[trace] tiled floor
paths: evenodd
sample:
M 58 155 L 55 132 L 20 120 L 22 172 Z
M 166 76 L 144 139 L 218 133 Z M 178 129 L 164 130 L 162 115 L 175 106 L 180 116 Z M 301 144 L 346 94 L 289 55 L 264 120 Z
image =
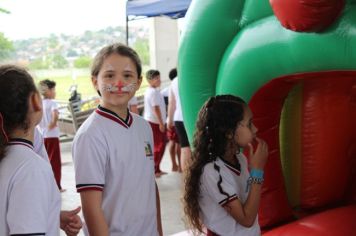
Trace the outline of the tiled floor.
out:
M 164 235 L 184 236 L 189 234 L 185 232 L 185 226 L 182 220 L 181 194 L 181 182 L 182 184 L 181 174 L 175 172 L 171 172 L 171 162 L 168 153 L 166 151 L 161 165 L 161 169 L 169 174 L 164 175 L 157 179 L 157 182 L 160 194 L 162 220 Z M 62 193 L 62 209 L 72 209 L 80 205 L 80 199 L 78 194 L 75 189 L 74 172 L 71 154 L 71 142 L 67 142 L 65 143 L 61 143 L 62 163 L 62 187 L 67 190 Z M 62 231 L 60 235 L 65 235 Z M 82 233 L 78 235 L 83 235 Z

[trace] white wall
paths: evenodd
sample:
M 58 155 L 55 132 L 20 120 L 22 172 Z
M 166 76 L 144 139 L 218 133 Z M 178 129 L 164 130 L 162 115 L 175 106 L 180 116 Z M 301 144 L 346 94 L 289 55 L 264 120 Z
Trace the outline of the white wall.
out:
M 150 63 L 151 68 L 159 70 L 161 72 L 162 88 L 166 87 L 169 83 L 168 72 L 173 68 L 177 66 L 177 62 L 179 41 L 179 35 L 178 24 L 177 20 L 173 20 L 166 17 L 155 17 L 151 18 L 150 35 Z

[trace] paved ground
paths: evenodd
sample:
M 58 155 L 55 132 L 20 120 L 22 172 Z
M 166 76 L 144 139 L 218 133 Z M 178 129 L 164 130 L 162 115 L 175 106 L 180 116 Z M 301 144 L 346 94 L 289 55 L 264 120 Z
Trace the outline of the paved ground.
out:
M 171 172 L 171 163 L 168 153 L 166 151 L 160 168 L 164 171 L 169 173 L 157 179 L 157 182 L 160 194 L 161 202 L 162 220 L 164 236 L 165 235 L 183 236 L 188 235 L 185 231 L 185 226 L 182 220 L 181 193 L 181 185 L 182 183 L 181 174 L 175 172 Z M 67 190 L 62 195 L 62 209 L 72 209 L 80 205 L 79 193 L 76 193 L 75 187 L 74 172 L 71 154 L 71 142 L 67 142 L 65 143 L 61 143 L 62 163 L 62 187 Z M 61 236 L 65 234 L 61 231 Z

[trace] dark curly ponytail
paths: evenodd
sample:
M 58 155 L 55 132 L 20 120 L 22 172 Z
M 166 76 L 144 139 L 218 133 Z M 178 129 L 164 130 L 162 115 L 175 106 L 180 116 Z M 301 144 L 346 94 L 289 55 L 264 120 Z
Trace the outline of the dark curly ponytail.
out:
M 212 97 L 204 104 L 199 113 L 194 137 L 193 146 L 192 160 L 187 169 L 184 184 L 184 194 L 183 198 L 184 210 L 188 225 L 194 230 L 202 233 L 202 224 L 200 220 L 200 207 L 199 203 L 200 193 L 200 179 L 204 166 L 208 163 L 214 161 L 214 169 L 220 174 L 220 168 L 215 162 L 216 158 L 224 156 L 229 141 L 226 136 L 227 133 L 234 133 L 238 123 L 242 120 L 246 104 L 241 98 L 230 95 L 220 95 L 215 97 Z M 220 192 L 228 197 L 230 196 L 223 190 L 221 185 L 222 181 L 221 175 L 217 185 Z

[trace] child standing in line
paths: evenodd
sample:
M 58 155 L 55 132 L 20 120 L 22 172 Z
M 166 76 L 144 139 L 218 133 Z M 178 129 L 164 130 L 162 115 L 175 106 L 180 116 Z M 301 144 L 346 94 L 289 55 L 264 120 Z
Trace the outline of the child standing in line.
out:
M 77 235 L 80 231 L 82 227 L 82 222 L 78 214 L 80 212 L 81 208 L 79 205 L 78 207 L 74 209 L 69 211 L 67 210 L 62 210 L 60 213 L 60 227 L 65 231 L 68 236 L 73 236 Z M 49 158 L 47 152 L 45 148 L 43 135 L 42 134 L 38 126 L 37 125 L 34 131 L 33 150 L 36 154 L 40 156 L 43 160 L 49 163 Z
M 59 116 L 58 107 L 57 103 L 54 100 L 56 93 L 55 89 L 56 83 L 53 81 L 46 79 L 39 82 L 39 89 L 43 97 L 43 116 L 41 121 L 39 125 L 43 134 L 45 147 L 47 151 L 56 181 L 58 187 L 61 192 L 65 191 L 61 185 L 61 160 L 60 145 L 59 141 L 60 131 L 57 125 L 58 117 Z
M 168 130 L 175 130 L 177 134 L 179 139 L 180 149 L 181 154 L 180 157 L 181 161 L 180 170 L 184 172 L 186 168 L 187 163 L 191 160 L 191 150 L 190 145 L 184 124 L 182 111 L 180 99 L 178 81 L 179 77 L 177 75 L 177 69 L 170 71 L 172 72 L 172 76 L 175 75 L 170 87 L 169 96 L 168 113 L 168 117 L 167 126 Z
M 81 222 L 79 216 L 75 215 L 80 211 L 80 208 L 70 211 L 62 211 L 60 215 L 60 196 L 49 162 L 36 154 L 33 149 L 34 135 L 36 125 L 40 122 L 42 115 L 42 103 L 41 98 L 36 88 L 32 77 L 25 69 L 11 65 L 2 65 L 0 68 L 0 190 L 0 235 L 59 235 L 59 228 L 63 229 L 70 236 L 77 235 L 81 227 Z
M 207 227 L 208 235 L 240 236 L 256 236 L 261 234 L 257 216 L 261 194 L 261 186 L 263 182 L 263 171 L 268 155 L 268 146 L 264 141 L 256 137 L 257 128 L 253 124 L 251 111 L 243 100 L 237 97 L 229 95 L 221 95 L 209 99 L 204 105 L 200 111 L 197 123 L 197 128 L 194 138 L 193 158 L 187 169 L 184 198 L 184 208 L 188 221 L 194 230 L 202 232 L 203 225 Z M 241 153 L 240 148 L 249 148 L 249 167 L 245 156 Z M 255 150 L 252 144 L 256 140 L 257 146 Z
M 165 143 L 166 138 L 165 133 L 165 123 L 167 118 L 165 104 L 164 99 L 158 88 L 159 88 L 161 84 L 160 73 L 158 70 L 150 70 L 146 72 L 146 78 L 150 86 L 146 90 L 144 96 L 144 118 L 148 121 L 151 126 L 153 132 L 154 140 L 154 153 L 155 173 L 156 177 L 160 177 L 163 174 L 168 174 L 160 170 L 160 164 L 164 154 L 166 141 Z
M 178 69 L 174 68 L 169 71 L 169 78 L 172 82 L 168 88 L 167 86 L 167 102 L 166 100 L 167 108 L 167 130 L 168 148 L 170 155 L 172 163 L 172 171 L 175 171 L 182 172 L 181 159 L 181 147 L 178 134 L 176 128 L 174 124 L 173 119 L 177 112 L 176 111 L 176 106 L 178 102 L 177 103 L 175 99 L 169 98 L 173 95 L 171 95 L 173 87 L 173 81 L 175 81 L 177 76 L 177 70 Z M 176 159 L 177 156 L 178 162 Z M 171 103 L 173 104 L 168 104 Z
M 120 235 L 141 236 L 151 236 L 162 235 L 159 198 L 157 187 L 155 183 L 153 156 L 153 137 L 151 127 L 141 116 L 128 112 L 128 103 L 140 86 L 142 81 L 141 74 L 142 69 L 140 60 L 136 52 L 123 44 L 112 44 L 101 49 L 94 59 L 91 72 L 92 82 L 100 96 L 100 104 L 96 111 L 92 113 L 79 129 L 74 139 L 72 151 L 75 169 L 77 191 L 80 193 L 84 217 L 86 224 L 84 231 L 86 235 L 97 236 L 116 236 Z

